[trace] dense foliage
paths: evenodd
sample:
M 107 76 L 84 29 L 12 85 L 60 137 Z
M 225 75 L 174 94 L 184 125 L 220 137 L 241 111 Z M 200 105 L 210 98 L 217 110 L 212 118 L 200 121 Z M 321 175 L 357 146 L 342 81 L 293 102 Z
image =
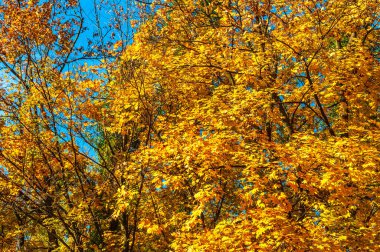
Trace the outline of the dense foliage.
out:
M 6 0 L 0 6 L 0 61 L 2 65 L 0 109 L 0 251 L 47 251 L 380 251 L 380 151 L 379 109 L 380 103 L 380 3 L 376 0 L 279 0 L 251 1 L 233 0 L 203 1 L 173 0 L 139 3 L 141 16 L 134 16 L 140 24 L 131 44 L 124 40 L 114 44 L 104 36 L 89 52 L 78 46 L 78 38 L 84 33 L 82 9 L 76 1 L 24 1 Z

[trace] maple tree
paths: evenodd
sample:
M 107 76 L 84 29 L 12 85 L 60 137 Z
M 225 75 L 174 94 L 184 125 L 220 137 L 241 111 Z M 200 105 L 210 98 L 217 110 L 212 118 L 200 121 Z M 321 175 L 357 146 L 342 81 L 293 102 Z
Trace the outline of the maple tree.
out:
M 83 16 L 77 2 L 5 1 L 0 10 L 2 42 L 0 49 L 0 60 L 6 71 L 2 78 L 0 144 L 0 245 L 2 250 L 95 251 L 237 251 L 376 251 L 380 249 L 379 180 L 379 96 L 380 68 L 379 21 L 380 3 L 376 0 L 214 1 L 170 1 L 140 2 L 140 25 L 130 46 L 122 30 L 118 30 L 123 41 L 107 48 L 101 25 L 97 25 L 99 38 L 98 55 L 102 62 L 98 65 L 77 65 L 68 71 L 69 64 L 81 58 L 76 40 L 83 32 Z

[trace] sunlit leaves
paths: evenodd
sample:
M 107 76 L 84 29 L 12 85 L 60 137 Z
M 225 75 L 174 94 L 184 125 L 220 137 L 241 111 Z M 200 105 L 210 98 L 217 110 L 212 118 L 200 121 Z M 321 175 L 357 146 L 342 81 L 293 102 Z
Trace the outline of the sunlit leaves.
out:
M 155 1 L 146 22 L 140 26 L 132 44 L 126 47 L 119 59 L 112 63 L 105 57 L 98 66 L 85 64 L 73 73 L 57 71 L 57 62 L 47 56 L 37 61 L 24 72 L 11 67 L 21 73 L 2 95 L 2 110 L 6 119 L 1 125 L 1 165 L 7 168 L 1 174 L 1 201 L 5 207 L 2 216 L 14 210 L 17 225 L 14 229 L 5 221 L 3 225 L 11 233 L 1 239 L 21 241 L 29 231 L 39 234 L 30 236 L 54 248 L 65 249 L 72 247 L 80 249 L 140 251 L 324 251 L 356 250 L 375 251 L 379 249 L 379 129 L 379 99 L 378 20 L 379 6 L 376 1 L 185 1 Z M 73 37 L 43 29 L 38 21 L 31 27 L 45 33 L 43 48 L 48 48 L 53 42 L 62 45 L 62 55 L 66 54 Z M 11 30 L 21 32 L 35 44 L 42 43 L 36 35 L 18 24 Z M 35 17 L 44 14 L 31 2 L 20 9 Z M 24 37 L 11 34 L 4 43 L 7 55 L 14 49 L 10 43 Z M 15 59 L 25 52 L 17 47 L 6 61 L 18 65 Z M 109 55 L 118 55 L 124 41 L 109 47 Z M 50 23 L 43 18 L 39 21 L 49 27 Z M 70 30 L 74 23 L 60 28 Z
M 158 111 L 155 118 L 148 152 L 138 152 L 140 163 L 147 159 L 147 173 L 152 174 L 152 181 L 157 189 L 151 192 L 162 199 L 163 208 L 175 215 L 181 212 L 188 220 L 176 224 L 172 247 L 176 250 L 214 250 L 223 244 L 225 250 L 232 249 L 313 249 L 317 250 L 361 247 L 362 243 L 354 237 L 357 231 L 347 234 L 349 226 L 358 229 L 378 222 L 377 207 L 372 206 L 377 200 L 378 181 L 373 164 L 378 163 L 378 148 L 372 135 L 377 135 L 376 122 L 378 90 L 375 83 L 379 65 L 371 48 L 374 44 L 372 37 L 377 30 L 368 31 L 369 23 L 376 27 L 377 17 L 372 16 L 375 5 L 365 1 L 358 3 L 347 1 L 325 2 L 302 1 L 285 4 L 281 1 L 244 3 L 232 2 L 184 2 L 162 3 L 152 21 L 143 26 L 136 36 L 136 42 L 124 53 L 124 61 L 140 60 L 139 70 L 144 77 L 133 76 L 144 88 L 159 87 L 150 98 Z M 165 208 L 171 201 L 165 198 L 169 193 L 181 199 L 183 206 Z M 227 221 L 235 228 L 234 232 L 217 233 L 218 227 Z M 242 230 L 251 230 L 248 240 L 243 242 Z M 363 235 L 370 245 L 374 238 Z M 126 86 L 137 82 L 128 80 Z

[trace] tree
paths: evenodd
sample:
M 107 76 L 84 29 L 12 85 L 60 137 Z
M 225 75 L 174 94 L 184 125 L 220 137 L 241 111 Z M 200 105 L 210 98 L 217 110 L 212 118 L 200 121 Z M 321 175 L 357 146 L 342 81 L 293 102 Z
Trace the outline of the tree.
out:
M 379 137 L 379 1 L 356 0 L 322 1 L 196 1 L 177 1 L 139 2 L 141 24 L 130 45 L 120 22 L 130 22 L 131 16 L 122 21 L 117 2 L 113 6 L 117 25 L 104 27 L 101 23 L 101 5 L 96 5 L 94 38 L 85 49 L 79 41 L 86 34 L 84 13 L 79 3 L 59 1 L 43 2 L 5 1 L 0 10 L 2 39 L 0 58 L 5 70 L 2 78 L 0 140 L 0 244 L 2 250 L 91 251 L 307 251 L 379 250 Z M 122 41 L 113 45 L 116 36 Z
M 1 96 L 0 162 L 1 166 L 0 181 L 2 188 L 0 195 L 1 207 L 1 250 L 52 250 L 79 251 L 101 249 L 112 243 L 105 235 L 112 225 L 111 212 L 106 206 L 112 199 L 113 185 L 117 179 L 107 163 L 101 162 L 101 152 L 97 144 L 101 131 L 101 120 L 94 126 L 94 118 L 98 119 L 97 101 L 104 98 L 100 93 L 112 69 L 112 59 L 118 55 L 117 49 L 107 52 L 103 45 L 113 48 L 114 39 L 104 34 L 84 45 L 79 39 L 87 33 L 82 7 L 75 1 L 3 1 L 0 10 L 0 31 L 3 36 L 0 51 L 2 85 Z M 98 22 L 97 31 L 102 30 L 104 23 Z M 112 27 L 105 32 L 118 32 Z M 123 17 L 119 15 L 119 23 L 124 22 Z M 117 14 L 125 14 L 120 7 Z M 97 60 L 104 62 L 98 66 Z M 103 186 L 110 186 L 104 191 Z M 125 47 L 126 41 L 120 44 Z M 107 68 L 103 67 L 108 61 Z
M 378 169 L 379 159 L 378 130 L 379 88 L 378 21 L 379 3 L 374 1 L 260 1 L 163 1 L 151 8 L 157 10 L 154 16 L 141 27 L 132 44 L 122 56 L 117 81 L 111 85 L 117 94 L 112 105 L 118 133 L 124 131 L 126 123 L 149 123 L 149 127 L 141 127 L 147 140 L 125 164 L 125 175 L 138 167 L 143 171 L 145 192 L 150 195 L 141 197 L 155 212 L 148 218 L 140 217 L 139 244 L 151 244 L 152 239 L 166 248 L 180 251 L 255 250 L 271 251 L 278 250 L 349 250 L 362 249 L 373 251 L 378 249 L 379 205 L 378 192 L 379 188 Z M 133 191 L 123 188 L 119 193 L 119 201 L 125 202 Z M 121 213 L 125 209 L 122 203 L 119 207 Z

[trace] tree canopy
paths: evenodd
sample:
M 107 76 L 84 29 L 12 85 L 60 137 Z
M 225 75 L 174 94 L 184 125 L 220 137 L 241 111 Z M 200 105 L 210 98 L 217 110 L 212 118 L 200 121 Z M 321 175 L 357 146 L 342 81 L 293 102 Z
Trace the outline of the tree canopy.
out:
M 251 1 L 233 0 L 167 0 L 148 2 L 108 3 L 114 19 L 103 28 L 99 13 L 95 12 L 96 31 L 83 43 L 82 37 L 87 37 L 84 10 L 80 2 L 59 0 L 40 1 L 6 0 L 0 6 L 0 61 L 1 65 L 0 128 L 0 250 L 9 251 L 332 251 L 380 251 L 380 151 L 380 84 L 380 4 L 378 0 L 255 0 Z M 94 10 L 101 11 L 101 5 L 95 5 Z

